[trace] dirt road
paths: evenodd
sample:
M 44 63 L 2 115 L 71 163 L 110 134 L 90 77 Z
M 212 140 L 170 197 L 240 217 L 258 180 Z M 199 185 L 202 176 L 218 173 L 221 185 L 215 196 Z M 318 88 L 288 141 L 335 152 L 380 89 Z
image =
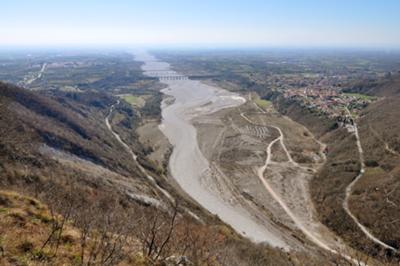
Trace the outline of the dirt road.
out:
M 173 197 L 171 196 L 169 192 L 168 192 L 157 184 L 155 180 L 140 164 L 137 160 L 137 156 L 129 146 L 123 141 L 119 135 L 119 134 L 114 131 L 113 131 L 112 127 L 110 123 L 110 119 L 112 115 L 114 109 L 116 105 L 120 104 L 120 100 L 116 100 L 118 101 L 110 107 L 110 110 L 108 115 L 107 115 L 105 119 L 105 123 L 109 131 L 113 134 L 116 139 L 125 149 L 132 157 L 132 158 L 135 162 L 139 168 L 140 170 L 155 187 L 166 197 L 172 202 L 174 202 L 175 201 Z
M 27 86 L 31 84 L 35 81 L 41 78 L 47 66 L 47 63 L 44 63 L 41 68 L 39 72 L 35 75 L 33 76 L 29 79 L 23 81 L 22 84 L 23 86 Z
M 281 129 L 279 127 L 270 125 L 270 127 L 274 128 L 279 132 L 279 136 L 269 143 L 266 150 L 266 155 L 265 164 L 257 169 L 257 174 L 260 180 L 265 188 L 272 197 L 278 202 L 281 207 L 285 212 L 293 221 L 296 225 L 306 236 L 310 240 L 316 245 L 321 248 L 335 255 L 339 255 L 347 260 L 352 262 L 357 265 L 361 265 L 365 266 L 367 265 L 363 262 L 350 256 L 343 252 L 338 251 L 344 249 L 344 245 L 334 240 L 330 239 L 330 240 L 316 232 L 309 229 L 309 226 L 306 226 L 303 220 L 299 219 L 292 211 L 278 194 L 269 183 L 264 176 L 265 172 L 272 161 L 272 154 L 271 150 L 273 145 L 278 142 L 279 142 L 286 154 L 288 161 L 294 165 L 294 166 L 301 167 L 298 163 L 293 160 L 284 142 L 284 136 Z M 239 114 L 247 121 L 252 124 L 257 125 L 252 121 L 243 113 Z M 266 113 L 263 109 L 261 113 L 266 114 Z M 318 227 L 318 224 L 315 225 Z
M 210 114 L 221 110 L 243 104 L 246 100 L 236 94 L 192 80 L 185 79 L 173 80 L 159 79 L 168 86 L 162 93 L 174 98 L 173 104 L 164 100 L 162 107 L 162 115 L 163 119 L 160 128 L 174 148 L 170 158 L 169 167 L 171 174 L 183 190 L 210 212 L 217 215 L 225 222 L 230 225 L 239 233 L 257 242 L 266 242 L 273 246 L 289 250 L 289 246 L 279 232 L 272 226 L 268 220 L 262 221 L 253 215 L 251 211 L 237 202 L 245 201 L 242 195 L 233 191 L 226 186 L 220 186 L 212 176 L 217 174 L 215 169 L 204 156 L 198 145 L 196 129 L 193 125 L 193 119 L 202 115 Z M 141 67 L 148 76 L 158 77 L 158 73 L 163 73 L 167 71 L 171 75 L 178 75 L 170 69 L 167 63 L 158 61 L 148 54 L 137 54 L 135 59 L 146 63 Z M 215 193 L 216 187 L 221 187 L 225 193 Z
M 361 167 L 360 166 L 360 171 L 357 177 L 347 186 L 346 190 L 345 199 L 343 203 L 343 207 L 347 214 L 351 217 L 354 222 L 365 235 L 365 236 L 371 240 L 375 243 L 385 248 L 393 251 L 398 252 L 398 250 L 391 246 L 383 242 L 372 234 L 365 226 L 361 224 L 357 218 L 351 211 L 349 207 L 349 199 L 352 193 L 352 190 L 354 186 L 363 176 L 365 172 L 365 167 L 364 154 L 361 143 L 357 125 L 358 124 L 354 123 L 354 134 L 356 138 L 356 142 L 359 154 L 359 159 Z

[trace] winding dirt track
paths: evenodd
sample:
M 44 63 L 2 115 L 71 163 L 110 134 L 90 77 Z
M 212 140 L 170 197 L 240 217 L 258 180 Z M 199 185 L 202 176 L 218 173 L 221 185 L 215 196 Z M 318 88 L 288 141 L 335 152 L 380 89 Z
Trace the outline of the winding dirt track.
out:
M 155 187 L 166 197 L 172 202 L 174 202 L 174 198 L 164 189 L 159 186 L 156 182 L 154 178 L 150 175 L 148 173 L 140 164 L 137 160 L 137 156 L 129 146 L 123 141 L 119 135 L 119 134 L 114 131 L 113 130 L 109 120 L 116 105 L 120 104 L 120 100 L 116 100 L 118 101 L 110 107 L 110 110 L 108 115 L 106 116 L 105 121 L 106 125 L 108 129 L 114 136 L 117 140 L 125 149 L 132 157 L 132 158 L 136 163 L 140 170 Z
M 159 127 L 174 148 L 169 160 L 169 173 L 176 180 L 178 185 L 191 197 L 211 213 L 217 215 L 223 221 L 228 224 L 240 234 L 258 243 L 267 243 L 273 246 L 287 250 L 291 248 L 289 241 L 290 235 L 282 233 L 271 219 L 261 219 L 257 212 L 248 206 L 246 198 L 241 194 L 231 189 L 232 184 L 225 182 L 225 175 L 219 175 L 218 170 L 215 165 L 209 162 L 200 149 L 197 137 L 197 132 L 193 120 L 202 116 L 208 115 L 224 109 L 240 106 L 246 101 L 243 97 L 215 86 L 208 85 L 196 80 L 163 80 L 156 72 L 167 71 L 172 74 L 177 72 L 172 71 L 168 63 L 160 61 L 148 54 L 138 52 L 135 56 L 135 60 L 144 62 L 142 69 L 146 75 L 159 79 L 167 87 L 161 91 L 166 95 L 166 99 L 175 99 L 172 101 L 164 100 L 162 106 L 162 121 Z
M 361 166 L 360 171 L 357 177 L 347 186 L 346 190 L 345 199 L 343 203 L 343 207 L 347 214 L 351 217 L 354 222 L 365 235 L 371 240 L 375 243 L 385 248 L 393 251 L 398 252 L 398 250 L 391 246 L 383 242 L 372 234 L 365 226 L 361 224 L 357 218 L 351 211 L 349 207 L 349 199 L 352 193 L 352 190 L 354 186 L 363 176 L 365 172 L 365 168 L 364 155 L 362 147 L 358 130 L 357 124 L 354 124 L 354 134 L 356 138 L 356 142 L 359 154 L 359 158 Z
M 278 131 L 280 135 L 275 139 L 269 143 L 266 150 L 267 156 L 264 165 L 257 169 L 257 175 L 260 180 L 265 188 L 269 193 L 278 203 L 285 212 L 292 220 L 295 224 L 314 244 L 323 249 L 335 255 L 338 255 L 351 262 L 357 265 L 363 266 L 367 266 L 367 264 L 363 262 L 333 248 L 329 246 L 329 244 L 322 239 L 318 238 L 315 234 L 305 227 L 302 221 L 297 218 L 296 216 L 278 194 L 274 190 L 268 182 L 264 177 L 264 173 L 268 166 L 271 162 L 271 151 L 272 147 L 276 142 L 280 142 L 280 144 L 285 152 L 289 162 L 296 166 L 299 166 L 297 162 L 293 161 L 293 160 L 284 142 L 284 136 L 281 129 L 278 127 L 270 125 L 270 127 L 274 128 Z M 247 117 L 244 113 L 239 113 L 245 120 L 254 125 L 257 125 Z M 261 113 L 265 114 L 265 110 L 261 110 Z
M 271 162 L 271 151 L 272 147 L 276 142 L 280 142 L 281 145 L 285 152 L 289 162 L 293 163 L 297 165 L 293 160 L 289 153 L 285 144 L 284 143 L 284 136 L 280 128 L 275 126 L 269 126 L 278 130 L 280 135 L 275 139 L 269 143 L 266 150 L 267 156 L 264 165 L 257 169 L 257 174 L 260 180 L 264 186 L 271 195 L 279 204 L 293 221 L 300 230 L 316 244 L 323 249 L 328 250 L 336 254 L 337 252 L 329 247 L 327 244 L 318 239 L 307 229 L 306 229 L 302 223 L 294 214 L 288 207 L 284 201 L 280 197 L 273 189 L 264 177 L 264 173 L 268 166 Z M 239 114 L 248 122 L 255 125 L 255 123 L 248 118 L 244 113 Z

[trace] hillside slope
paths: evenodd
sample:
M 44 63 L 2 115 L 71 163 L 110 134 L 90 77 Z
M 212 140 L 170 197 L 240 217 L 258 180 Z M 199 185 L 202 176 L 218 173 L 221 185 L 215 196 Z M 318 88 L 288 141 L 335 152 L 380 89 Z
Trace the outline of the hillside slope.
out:
M 346 91 L 365 94 L 370 95 L 383 97 L 398 96 L 400 95 L 400 72 L 395 74 L 391 74 L 384 77 L 380 79 L 376 80 L 363 81 L 353 85 L 350 88 L 346 89 Z
M 108 130 L 103 122 L 109 107 L 116 100 L 104 94 L 90 93 L 54 93 L 54 95 L 43 95 L 27 91 L 14 86 L 1 83 L 0 92 L 1 114 L 0 119 L 2 135 L 0 148 L 1 166 L 5 173 L 9 174 L 9 182 L 13 183 L 26 179 L 35 179 L 39 176 L 46 177 L 54 176 L 58 174 L 65 175 L 66 169 L 70 169 L 69 173 L 87 168 L 123 176 L 144 177 L 132 160 L 127 152 L 117 152 L 123 148 Z M 81 174 L 81 181 L 86 180 Z
M 375 103 L 370 106 L 363 112 L 362 116 L 359 120 L 359 129 L 361 141 L 364 151 L 365 162 L 367 167 L 365 175 L 355 186 L 352 198 L 350 200 L 350 206 L 361 222 L 369 228 L 378 236 L 386 242 L 398 249 L 400 248 L 400 232 L 397 230 L 400 226 L 400 126 L 398 119 L 400 112 L 400 96 L 395 96 Z
M 219 220 L 217 216 L 212 216 L 169 184 L 165 177 L 155 171 L 150 162 L 146 161 L 146 150 L 138 140 L 135 130 L 141 121 L 135 110 L 122 101 L 115 105 L 117 99 L 106 94 L 93 92 L 28 91 L 9 84 L 0 83 L 0 184 L 0 214 L 1 224 L 0 253 L 1 263 L 14 265 L 27 263 L 32 265 L 55 264 L 78 264 L 90 260 L 97 261 L 102 258 L 89 255 L 99 249 L 107 251 L 113 243 L 119 247 L 111 264 L 128 265 L 156 265 L 171 260 L 185 257 L 196 265 L 302 265 L 306 256 L 298 252 L 288 253 L 261 244 L 257 245 L 240 236 Z M 110 118 L 111 126 L 137 155 L 141 167 L 107 127 L 105 121 L 106 116 Z M 319 259 L 336 261 L 336 258 L 328 258 L 321 254 L 322 258 L 313 258 L 310 265 L 320 265 Z M 22 236 L 21 241 L 9 241 L 17 234 Z M 152 181 L 145 174 L 152 176 L 156 180 Z M 21 224 L 17 227 L 11 226 L 17 222 Z M 31 206 L 38 199 L 42 202 Z M 110 116 L 111 105 L 115 107 Z M 100 236 L 99 242 L 92 243 Z M 173 203 L 165 191 L 173 198 Z M 114 236 L 119 236 L 116 243 Z M 82 238 L 86 244 L 82 246 Z
M 357 121 L 366 167 L 366 172 L 353 188 L 349 202 L 350 209 L 360 222 L 377 238 L 395 248 L 400 248 L 400 237 L 398 233 L 400 208 L 400 177 L 399 173 L 400 157 L 399 151 L 400 145 L 398 116 L 400 112 L 400 97 L 396 95 L 399 88 L 398 77 L 394 77 L 390 82 L 386 80 L 369 88 L 368 91 L 358 91 L 376 96 L 391 95 L 390 97 L 381 98 L 364 109 Z M 346 188 L 358 175 L 361 168 L 355 136 L 345 129 L 335 126 L 335 121 L 330 121 L 327 117 L 316 116 L 292 102 L 278 100 L 274 103 L 280 108 L 280 111 L 306 126 L 328 145 L 327 162 L 311 183 L 311 190 L 321 221 L 327 225 L 349 243 L 368 254 L 376 255 L 382 258 L 394 258 L 399 256 L 381 248 L 366 237 L 346 213 L 343 208 Z
M 400 225 L 400 126 L 398 118 L 400 113 L 400 74 L 390 75 L 368 90 L 368 93 L 375 96 L 385 96 L 365 109 L 360 116 L 358 123 L 362 147 L 363 147 L 366 167 L 366 172 L 363 178 L 356 185 L 352 196 L 350 199 L 350 206 L 360 221 L 369 228 L 376 235 L 392 246 L 398 249 L 400 248 L 400 234 L 397 229 Z

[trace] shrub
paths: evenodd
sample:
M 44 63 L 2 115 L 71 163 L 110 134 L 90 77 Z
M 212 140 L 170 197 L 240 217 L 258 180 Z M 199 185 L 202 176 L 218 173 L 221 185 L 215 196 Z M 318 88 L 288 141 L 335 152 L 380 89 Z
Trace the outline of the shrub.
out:
M 19 246 L 18 244 L 18 249 L 23 252 L 25 253 L 28 252 L 32 251 L 34 247 L 33 243 L 27 240 L 23 241 Z
M 366 166 L 369 167 L 378 167 L 379 165 L 379 163 L 377 161 L 373 160 L 366 160 L 365 163 Z

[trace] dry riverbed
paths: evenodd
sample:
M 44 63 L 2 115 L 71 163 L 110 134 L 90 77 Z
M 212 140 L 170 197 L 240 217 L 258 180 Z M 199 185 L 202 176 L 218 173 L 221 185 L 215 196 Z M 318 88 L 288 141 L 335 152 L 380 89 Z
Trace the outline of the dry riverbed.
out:
M 311 251 L 324 250 L 335 254 L 345 248 L 341 241 L 317 220 L 308 187 L 309 181 L 325 161 L 325 157 L 322 152 L 324 145 L 316 140 L 306 128 L 277 113 L 270 107 L 267 112 L 258 107 L 250 98 L 247 102 L 243 97 L 211 85 L 192 80 L 175 78 L 182 76 L 171 70 L 169 64 L 157 60 L 149 54 L 136 54 L 136 60 L 145 62 L 142 68 L 148 75 L 155 77 L 162 72 L 164 76 L 160 81 L 168 86 L 162 91 L 168 97 L 162 104 L 162 122 L 159 127 L 174 148 L 169 161 L 170 174 L 187 194 L 210 212 L 217 215 L 239 233 L 257 242 L 264 242 L 279 248 Z M 165 72 L 172 77 L 165 77 Z

